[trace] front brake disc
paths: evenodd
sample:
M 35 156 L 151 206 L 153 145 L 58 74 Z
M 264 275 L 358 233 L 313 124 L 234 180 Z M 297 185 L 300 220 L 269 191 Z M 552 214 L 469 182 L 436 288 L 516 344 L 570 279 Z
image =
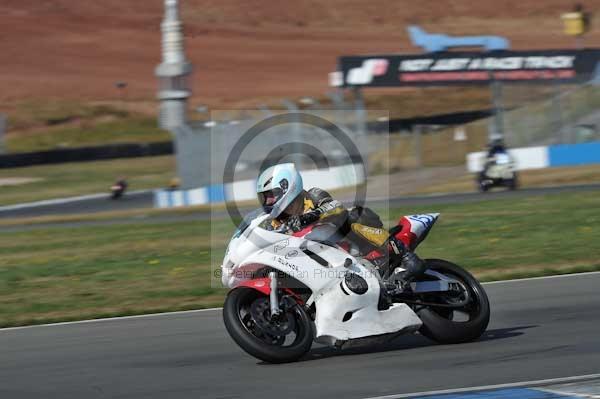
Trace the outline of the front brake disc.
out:
M 250 307 L 250 314 L 256 326 L 263 332 L 272 336 L 278 337 L 287 335 L 295 329 L 295 317 L 289 312 L 282 313 L 276 317 L 271 317 L 269 298 L 262 297 L 255 300 Z

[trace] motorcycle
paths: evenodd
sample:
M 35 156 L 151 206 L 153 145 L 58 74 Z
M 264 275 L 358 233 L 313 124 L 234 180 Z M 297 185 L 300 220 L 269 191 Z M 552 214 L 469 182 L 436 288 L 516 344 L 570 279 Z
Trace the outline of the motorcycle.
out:
M 477 186 L 480 192 L 486 192 L 493 187 L 502 186 L 508 187 L 511 190 L 516 190 L 518 186 L 518 178 L 516 170 L 516 164 L 513 158 L 507 153 L 498 153 L 487 160 L 484 170 L 477 176 Z
M 439 343 L 451 344 L 472 341 L 481 336 L 487 327 L 490 316 L 488 297 L 479 282 L 468 272 L 459 266 L 445 260 L 425 259 L 427 271 L 405 289 L 397 282 L 404 269 L 384 267 L 387 261 L 385 252 L 375 250 L 362 256 L 329 224 L 315 223 L 291 235 L 285 234 L 287 227 L 283 225 L 275 230 L 264 228 L 271 219 L 260 210 L 249 215 L 241 224 L 228 245 L 221 269 L 222 284 L 230 289 L 223 307 L 224 324 L 232 339 L 247 353 L 266 362 L 280 363 L 298 360 L 310 350 L 313 341 L 340 348 L 352 342 L 394 339 L 397 335 L 417 332 Z M 424 240 L 438 218 L 439 213 L 404 216 L 391 231 L 413 250 Z
M 113 184 L 110 188 L 110 198 L 114 200 L 121 198 L 124 194 L 127 188 L 127 182 L 124 180 L 120 180 Z

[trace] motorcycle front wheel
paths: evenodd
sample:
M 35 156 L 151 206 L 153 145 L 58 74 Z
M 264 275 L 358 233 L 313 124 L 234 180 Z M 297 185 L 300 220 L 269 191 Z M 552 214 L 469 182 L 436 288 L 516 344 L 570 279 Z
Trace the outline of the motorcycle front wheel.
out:
M 417 313 L 423 323 L 419 333 L 439 343 L 450 344 L 473 341 L 481 336 L 487 328 L 490 317 L 490 307 L 488 297 L 480 283 L 470 273 L 459 266 L 447 261 L 436 259 L 427 259 L 426 263 L 428 268 L 458 281 L 464 290 L 463 297 L 451 297 L 444 294 L 439 294 L 434 298 L 427 298 L 427 302 L 437 302 L 452 305 L 453 301 L 459 302 L 466 297 L 470 300 L 464 305 L 456 308 L 430 306 L 420 309 Z
M 292 307 L 275 319 L 271 318 L 269 297 L 258 291 L 247 287 L 240 287 L 232 290 L 228 294 L 223 307 L 223 317 L 225 326 L 232 339 L 247 353 L 261 360 L 271 363 L 282 363 L 296 361 L 311 349 L 313 338 L 312 325 L 309 317 L 304 309 L 298 305 Z

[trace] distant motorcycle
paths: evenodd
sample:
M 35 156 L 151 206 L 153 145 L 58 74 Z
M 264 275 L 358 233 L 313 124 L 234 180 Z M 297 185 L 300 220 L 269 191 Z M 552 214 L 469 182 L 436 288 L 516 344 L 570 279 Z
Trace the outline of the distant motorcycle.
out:
M 516 163 L 513 157 L 507 153 L 498 153 L 493 156 L 488 158 L 483 171 L 478 174 L 476 182 L 478 190 L 481 192 L 486 192 L 494 187 L 503 186 L 511 190 L 514 190 L 518 188 L 518 176 L 516 170 Z
M 114 200 L 121 198 L 124 194 L 126 190 L 128 185 L 126 181 L 124 180 L 120 180 L 111 186 L 110 191 L 111 191 L 110 198 Z
M 406 289 L 394 282 L 404 269 L 383 267 L 387 261 L 385 254 L 377 250 L 360 257 L 349 249 L 343 237 L 335 236 L 336 227 L 328 224 L 313 224 L 292 235 L 285 234 L 286 225 L 276 230 L 269 230 L 263 227 L 270 217 L 261 210 L 248 216 L 231 239 L 222 266 L 222 283 L 230 289 L 223 307 L 223 316 L 226 329 L 235 342 L 249 354 L 266 362 L 277 363 L 295 361 L 309 351 L 313 341 L 338 347 L 357 339 L 377 340 L 392 339 L 399 335 L 418 331 L 435 341 L 448 344 L 472 341 L 480 337 L 487 327 L 490 315 L 488 298 L 482 286 L 471 274 L 459 266 L 444 260 L 426 259 L 427 271 Z M 392 230 L 403 235 L 406 245 L 413 249 L 425 238 L 437 219 L 438 214 L 404 216 Z

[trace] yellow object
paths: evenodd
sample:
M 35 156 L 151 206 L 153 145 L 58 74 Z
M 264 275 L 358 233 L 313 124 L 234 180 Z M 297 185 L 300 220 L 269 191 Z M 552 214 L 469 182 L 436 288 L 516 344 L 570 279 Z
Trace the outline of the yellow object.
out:
M 568 35 L 574 36 L 578 36 L 582 35 L 586 32 L 587 28 L 586 20 L 585 16 L 583 12 L 571 12 L 569 13 L 562 14 L 561 19 L 563 20 L 564 28 L 564 33 Z
M 305 213 L 314 209 L 315 208 L 314 204 L 312 200 L 308 198 L 305 198 L 304 201 L 304 213 Z
M 378 247 L 382 247 L 385 243 L 389 236 L 388 232 L 384 229 L 367 226 L 357 223 L 353 223 L 351 226 L 352 231 L 365 239 L 371 243 Z
M 174 177 L 169 180 L 168 188 L 173 189 L 173 190 L 179 188 L 179 187 L 181 183 L 180 179 L 178 177 Z

